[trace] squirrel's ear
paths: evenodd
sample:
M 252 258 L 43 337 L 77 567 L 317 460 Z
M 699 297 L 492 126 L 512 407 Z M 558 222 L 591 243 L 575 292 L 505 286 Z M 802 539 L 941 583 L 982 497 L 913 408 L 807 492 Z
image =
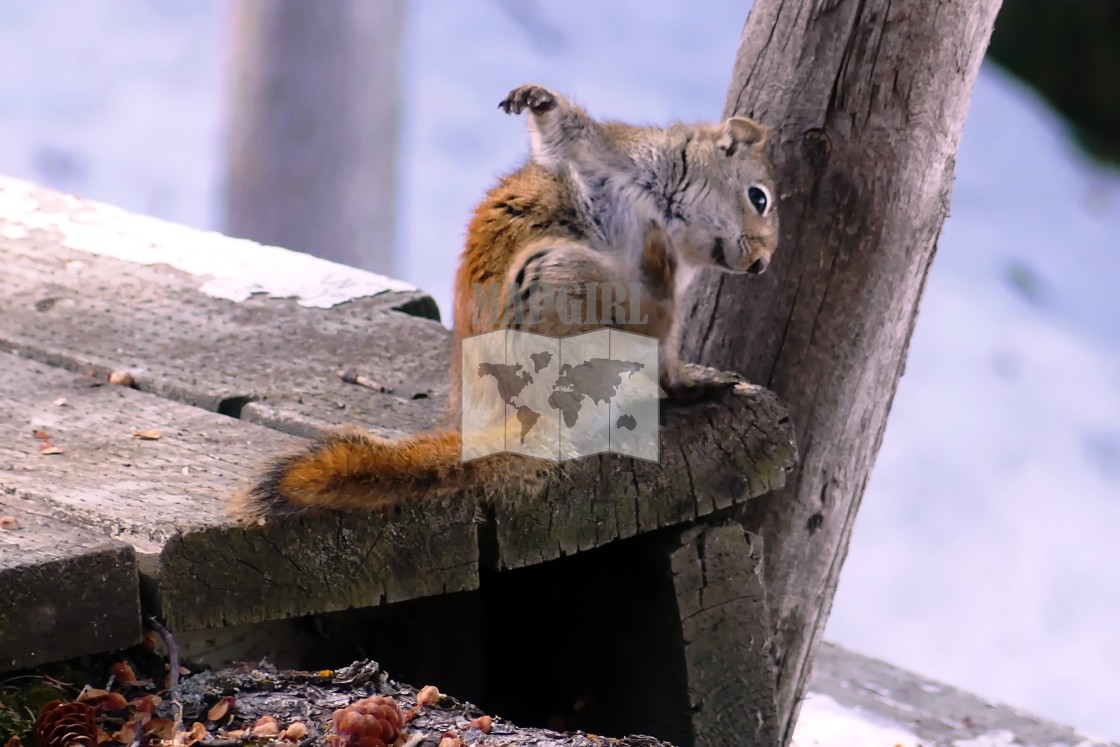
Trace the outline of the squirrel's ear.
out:
M 732 117 L 722 124 L 718 144 L 728 156 L 734 155 L 741 147 L 745 147 L 751 152 L 756 154 L 761 153 L 766 143 L 769 133 L 768 128 L 760 123 L 745 117 Z

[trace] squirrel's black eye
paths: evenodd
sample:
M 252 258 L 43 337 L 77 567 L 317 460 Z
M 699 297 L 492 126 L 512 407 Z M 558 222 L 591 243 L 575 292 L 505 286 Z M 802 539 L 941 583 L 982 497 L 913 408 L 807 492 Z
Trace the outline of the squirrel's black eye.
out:
M 765 188 L 758 186 L 750 186 L 747 191 L 747 197 L 751 204 L 759 215 L 765 215 L 769 202 L 769 196 Z

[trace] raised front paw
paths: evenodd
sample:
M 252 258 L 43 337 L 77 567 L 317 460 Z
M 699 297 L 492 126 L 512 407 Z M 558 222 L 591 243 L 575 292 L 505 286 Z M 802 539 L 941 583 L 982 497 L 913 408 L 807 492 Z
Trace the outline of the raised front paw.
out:
M 525 109 L 529 109 L 533 114 L 538 115 L 544 114 L 556 108 L 558 101 L 557 96 L 550 91 L 540 86 L 532 84 L 526 84 L 512 90 L 497 106 L 508 114 L 521 114 Z

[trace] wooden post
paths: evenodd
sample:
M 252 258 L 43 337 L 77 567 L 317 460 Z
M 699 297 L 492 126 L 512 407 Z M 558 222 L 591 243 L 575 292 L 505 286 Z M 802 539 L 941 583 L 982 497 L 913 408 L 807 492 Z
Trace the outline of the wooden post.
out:
M 300 251 L 383 274 L 392 274 L 399 102 L 399 54 L 404 12 L 401 0 L 306 2 L 302 0 L 239 0 L 236 8 L 234 54 L 231 79 L 225 233 Z
M 1000 2 L 993 0 L 927 2 L 923 0 L 756 0 L 745 28 L 724 112 L 753 116 L 773 128 L 771 150 L 781 193 L 781 243 L 767 274 L 760 278 L 708 274 L 699 279 L 690 295 L 683 355 L 706 365 L 742 372 L 754 383 L 773 389 L 790 411 L 802 459 L 784 488 L 742 506 L 736 513 L 746 529 L 766 541 L 764 573 L 774 635 L 771 650 L 777 674 L 776 704 L 781 742 L 788 743 L 845 556 L 854 517 L 877 452 L 906 355 L 922 291 L 948 205 L 957 148 L 975 80 Z

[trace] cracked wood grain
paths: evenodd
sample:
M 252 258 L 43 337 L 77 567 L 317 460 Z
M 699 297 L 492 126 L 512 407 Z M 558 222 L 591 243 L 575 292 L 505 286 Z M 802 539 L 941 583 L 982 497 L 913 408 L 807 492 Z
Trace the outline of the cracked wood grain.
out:
M 662 528 L 690 522 L 741 503 L 781 486 L 797 457 L 791 426 L 782 406 L 770 391 L 743 382 L 706 401 L 684 405 L 661 402 L 661 460 L 658 464 L 607 453 L 564 464 L 537 494 L 496 502 L 494 517 L 501 568 L 514 568 L 535 564 Z M 694 376 L 716 378 L 726 374 L 692 365 Z
M 777 393 L 793 420 L 802 460 L 784 488 L 743 506 L 738 515 L 746 528 L 767 537 L 766 584 L 771 604 L 781 744 L 788 742 L 842 564 L 854 517 L 883 435 L 890 404 L 902 371 L 924 284 L 949 202 L 955 156 L 973 86 L 1000 1 L 926 3 L 922 0 L 832 0 L 826 3 L 789 0 L 756 0 L 744 30 L 723 113 L 753 116 L 773 129 L 769 145 L 780 193 L 781 239 L 767 275 L 757 278 L 707 275 L 700 277 L 690 293 L 683 349 L 686 358 L 737 372 Z
M 669 556 L 681 625 L 684 666 L 688 693 L 691 735 L 684 743 L 698 746 L 740 744 L 775 745 L 778 733 L 774 710 L 774 672 L 770 664 L 772 637 L 767 614 L 767 602 L 762 576 L 764 555 L 761 538 L 745 532 L 739 523 L 727 522 L 716 526 L 691 528 L 682 533 L 678 546 Z

